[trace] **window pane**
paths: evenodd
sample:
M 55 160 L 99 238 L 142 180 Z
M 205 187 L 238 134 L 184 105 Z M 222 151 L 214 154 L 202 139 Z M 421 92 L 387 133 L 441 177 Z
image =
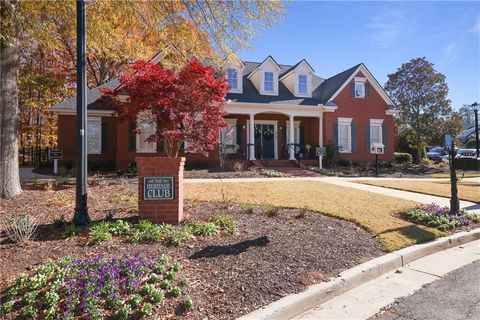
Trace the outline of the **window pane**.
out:
M 342 151 L 346 152 L 350 151 L 349 145 L 350 140 L 349 131 L 349 125 L 339 125 L 338 128 L 338 142 L 340 151 Z
M 382 143 L 382 126 L 380 125 L 371 125 L 370 134 L 370 139 L 371 143 Z
M 226 150 L 227 153 L 235 153 L 236 151 L 236 124 L 229 124 L 226 128 L 222 129 L 220 136 L 221 142 L 221 143 L 225 144 L 227 149 Z
M 146 121 L 141 121 L 143 122 L 140 122 L 138 127 L 139 131 L 139 142 L 138 151 L 143 152 L 155 152 L 156 150 L 156 143 L 154 142 L 150 142 L 146 141 L 150 136 L 154 134 L 154 126 L 150 123 Z
M 97 121 L 93 122 L 88 122 L 87 120 L 87 150 L 89 154 L 97 154 L 101 153 L 101 122 Z
M 298 82 L 299 80 L 298 87 L 298 92 L 302 94 L 306 94 L 307 92 L 307 76 L 305 75 L 299 75 Z
M 264 90 L 269 92 L 273 92 L 273 73 L 271 72 L 265 72 L 264 77 Z
M 365 84 L 362 82 L 355 82 L 355 97 L 364 97 Z
M 237 70 L 235 69 L 228 69 L 227 76 L 228 84 L 231 88 L 232 89 L 237 89 L 238 87 L 238 83 Z

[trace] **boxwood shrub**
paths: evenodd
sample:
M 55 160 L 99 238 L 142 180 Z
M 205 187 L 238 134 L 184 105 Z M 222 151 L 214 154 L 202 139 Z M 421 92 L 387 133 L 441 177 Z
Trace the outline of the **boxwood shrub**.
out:
M 413 158 L 411 154 L 407 153 L 405 153 L 395 152 L 394 155 L 395 162 L 398 164 L 410 164 L 413 162 Z

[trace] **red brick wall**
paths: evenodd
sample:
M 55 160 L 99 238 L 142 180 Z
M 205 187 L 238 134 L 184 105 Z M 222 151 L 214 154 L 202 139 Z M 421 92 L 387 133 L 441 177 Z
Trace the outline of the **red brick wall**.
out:
M 333 101 L 339 106 L 336 111 L 332 113 L 324 113 L 324 142 L 333 141 L 333 124 L 338 122 L 338 117 L 353 118 L 352 123 L 356 123 L 357 133 L 357 152 L 340 154 L 340 158 L 356 161 L 375 160 L 375 155 L 368 153 L 366 147 L 366 126 L 370 124 L 370 119 L 383 119 L 387 130 L 386 153 L 379 157 L 384 160 L 393 160 L 393 156 L 395 144 L 395 132 L 393 120 L 393 116 L 385 114 L 387 104 L 371 84 L 371 92 L 369 97 L 361 98 L 350 97 L 350 84 L 347 85 Z M 361 72 L 354 76 L 364 76 Z
M 76 116 L 70 115 L 58 115 L 58 129 L 57 133 L 58 137 L 58 148 L 63 150 L 63 159 L 60 163 L 60 165 L 70 164 L 75 165 L 76 144 Z M 117 119 L 113 117 L 102 117 L 102 123 L 107 123 L 107 149 L 101 154 L 88 154 L 88 161 L 115 161 L 117 146 L 116 136 L 117 126 Z
M 149 156 L 144 156 L 136 157 L 138 177 L 138 206 L 140 219 L 148 220 L 154 223 L 161 223 L 178 224 L 184 220 L 183 207 L 184 200 L 183 197 L 183 173 L 185 161 L 185 157 L 179 158 L 169 158 L 159 157 L 154 154 Z M 143 200 L 143 180 L 145 176 L 151 176 L 174 177 L 174 200 Z

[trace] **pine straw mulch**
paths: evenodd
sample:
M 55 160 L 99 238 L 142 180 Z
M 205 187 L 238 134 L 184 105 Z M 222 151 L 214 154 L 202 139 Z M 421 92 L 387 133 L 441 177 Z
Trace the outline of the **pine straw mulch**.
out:
M 382 245 L 367 232 L 352 223 L 324 216 L 316 212 L 288 209 L 282 209 L 275 215 L 268 215 L 265 207 L 255 207 L 252 214 L 239 205 L 222 203 L 186 202 L 185 210 L 191 219 L 204 220 L 216 214 L 229 214 L 238 222 L 238 230 L 234 235 L 195 239 L 177 248 L 159 244 L 133 244 L 115 238 L 104 244 L 89 246 L 87 234 L 65 238 L 61 227 L 55 226 L 54 221 L 63 218 L 71 218 L 73 210 L 74 188 L 58 191 L 28 190 L 14 199 L 2 200 L 0 212 L 0 220 L 27 213 L 37 218 L 41 224 L 34 241 L 21 245 L 8 243 L 3 233 L 0 242 L 0 261 L 2 261 L 0 288 L 1 292 L 21 273 L 28 272 L 36 266 L 49 260 L 65 256 L 84 257 L 102 254 L 108 257 L 129 254 L 143 253 L 157 255 L 166 254 L 182 264 L 183 268 L 179 276 L 190 278 L 190 284 L 185 293 L 195 301 L 195 309 L 187 313 L 179 313 L 176 307 L 180 300 L 168 300 L 156 307 L 153 319 L 164 318 L 197 319 L 233 319 L 270 303 L 288 294 L 302 291 L 310 284 L 330 279 L 344 270 L 383 254 Z M 92 187 L 89 191 L 91 220 L 103 220 L 112 206 L 110 197 L 136 187 L 112 185 Z M 134 213 L 117 209 L 113 218 L 134 218 Z

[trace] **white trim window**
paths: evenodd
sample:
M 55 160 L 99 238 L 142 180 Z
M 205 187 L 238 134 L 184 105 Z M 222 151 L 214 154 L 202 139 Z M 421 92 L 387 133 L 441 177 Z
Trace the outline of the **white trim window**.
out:
M 88 154 L 101 154 L 102 138 L 102 126 L 101 117 L 90 118 L 90 116 L 87 120 L 87 150 Z
M 383 144 L 383 119 L 370 119 L 370 144 L 376 143 Z
M 355 84 L 355 98 L 365 98 L 365 82 L 360 82 L 356 81 Z
M 239 90 L 238 83 L 238 70 L 233 68 L 228 68 L 227 73 L 227 80 L 231 91 L 237 91 Z
M 300 74 L 299 76 L 298 74 L 298 94 L 303 95 L 307 95 L 308 93 L 308 79 L 307 75 Z
M 146 140 L 152 135 L 155 134 L 156 127 L 149 117 L 143 115 L 139 115 L 137 122 L 136 148 L 138 153 L 155 153 L 157 150 L 157 142 L 150 142 Z
M 338 140 L 339 152 L 342 153 L 351 153 L 352 151 L 351 129 L 351 126 L 352 118 L 338 118 Z
M 237 151 L 237 120 L 235 119 L 225 119 L 226 123 L 227 121 L 227 126 L 220 131 L 220 143 L 224 144 L 227 146 L 226 153 L 236 153 Z
M 274 92 L 274 76 L 273 72 L 264 72 L 264 91 L 267 92 Z

